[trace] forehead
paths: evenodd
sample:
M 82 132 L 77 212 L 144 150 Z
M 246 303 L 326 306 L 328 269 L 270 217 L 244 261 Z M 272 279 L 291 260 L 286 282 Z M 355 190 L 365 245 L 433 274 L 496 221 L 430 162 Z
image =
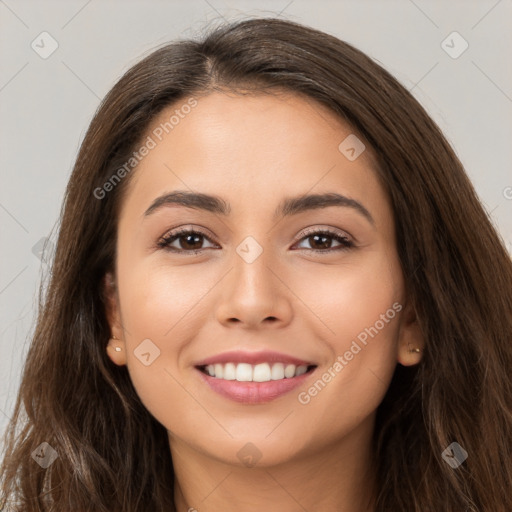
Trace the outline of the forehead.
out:
M 350 160 L 343 151 L 352 145 L 359 153 L 362 142 L 349 125 L 326 107 L 309 98 L 288 93 L 268 94 L 215 93 L 194 98 L 195 104 L 187 97 L 167 107 L 153 120 L 144 137 L 144 141 L 152 139 L 152 148 L 141 160 L 134 171 L 127 196 L 145 205 L 158 195 L 177 189 L 188 189 L 227 198 L 235 210 L 243 211 L 279 201 L 285 196 L 333 191 L 352 197 L 369 198 L 375 203 L 374 208 L 386 208 L 386 199 L 375 172 L 376 160 L 368 143 L 358 157 Z

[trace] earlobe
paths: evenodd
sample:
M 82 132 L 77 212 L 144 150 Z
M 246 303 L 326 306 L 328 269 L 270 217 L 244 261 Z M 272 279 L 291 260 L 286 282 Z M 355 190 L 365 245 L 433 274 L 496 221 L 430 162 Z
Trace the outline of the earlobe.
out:
M 422 360 L 425 344 L 423 334 L 420 328 L 416 314 L 412 308 L 407 308 L 403 315 L 403 319 L 400 327 L 397 351 L 397 361 L 404 366 L 412 366 L 417 364 Z
M 126 364 L 126 349 L 124 341 L 118 339 L 114 335 L 109 341 L 107 345 L 107 353 L 110 359 L 117 365 L 121 366 Z

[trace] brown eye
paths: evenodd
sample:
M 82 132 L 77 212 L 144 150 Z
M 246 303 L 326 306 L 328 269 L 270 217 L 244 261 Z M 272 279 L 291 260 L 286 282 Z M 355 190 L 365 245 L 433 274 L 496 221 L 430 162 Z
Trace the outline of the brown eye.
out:
M 210 240 L 204 233 L 197 231 L 188 229 L 184 229 L 167 234 L 158 242 L 158 246 L 174 252 L 189 252 L 196 253 L 201 252 L 204 248 L 202 246 L 204 240 Z M 178 247 L 171 245 L 178 241 Z
M 318 230 L 309 232 L 301 239 L 306 241 L 310 244 L 311 250 L 321 253 L 329 253 L 335 251 L 344 250 L 354 246 L 353 242 L 343 235 L 329 230 Z M 332 248 L 333 240 L 339 243 L 339 247 Z

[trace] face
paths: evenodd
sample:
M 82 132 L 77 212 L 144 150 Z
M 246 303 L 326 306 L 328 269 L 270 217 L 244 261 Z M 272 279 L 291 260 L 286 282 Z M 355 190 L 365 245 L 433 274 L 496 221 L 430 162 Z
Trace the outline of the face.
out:
M 416 365 L 421 355 L 409 349 L 422 346 L 414 316 L 408 306 L 396 246 L 391 205 L 375 173 L 375 160 L 368 143 L 362 153 L 350 127 L 321 105 L 293 94 L 245 95 L 214 93 L 169 107 L 156 118 L 143 139 L 152 146 L 134 171 L 119 216 L 115 286 L 107 287 L 111 305 L 108 313 L 112 332 L 119 340 L 111 340 L 106 351 L 117 365 L 126 365 L 137 392 L 149 412 L 168 430 L 171 446 L 189 446 L 201 454 L 232 464 L 241 464 L 245 450 L 265 464 L 284 462 L 331 447 L 368 428 L 385 394 L 397 364 Z

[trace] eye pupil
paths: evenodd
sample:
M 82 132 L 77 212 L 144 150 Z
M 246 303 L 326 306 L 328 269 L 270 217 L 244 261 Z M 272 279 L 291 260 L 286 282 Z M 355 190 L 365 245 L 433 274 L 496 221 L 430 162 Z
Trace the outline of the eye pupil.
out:
M 199 247 L 193 246 L 199 244 L 201 246 L 200 242 L 190 242 L 190 239 L 201 239 L 202 235 L 194 233 L 193 233 L 185 235 L 181 235 L 180 240 L 181 240 L 185 239 L 186 240 L 185 245 L 180 241 L 180 246 L 183 248 L 194 249 L 198 249 Z M 190 247 L 191 244 L 193 247 Z
M 318 234 L 309 237 L 311 241 L 311 239 L 315 240 L 315 244 L 312 244 L 312 246 L 316 244 L 318 245 L 317 243 L 317 239 L 320 239 L 318 238 L 325 240 L 319 245 L 322 247 L 316 247 L 317 249 L 328 248 L 329 248 L 331 244 L 325 241 L 332 237 L 324 235 Z

